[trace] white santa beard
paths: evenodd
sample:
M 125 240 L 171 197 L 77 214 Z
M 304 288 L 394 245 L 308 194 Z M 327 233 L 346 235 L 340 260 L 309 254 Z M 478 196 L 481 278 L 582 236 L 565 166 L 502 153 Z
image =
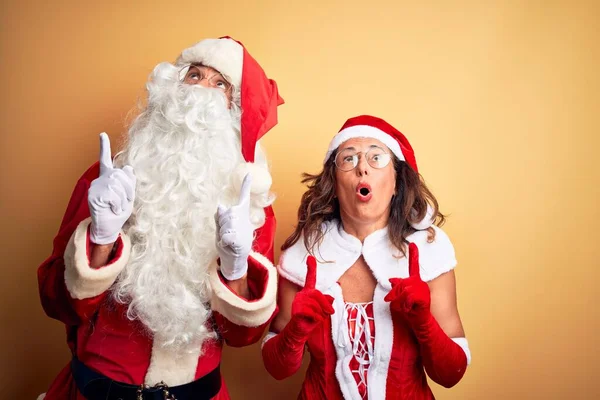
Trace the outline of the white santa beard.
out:
M 128 316 L 132 319 L 139 319 L 163 345 L 184 349 L 191 343 L 194 347 L 215 336 L 207 323 L 211 315 L 210 304 L 211 291 L 208 279 L 208 264 L 216 258 L 214 214 L 218 203 L 230 206 L 238 200 L 231 180 L 233 171 L 242 161 L 239 136 L 235 127 L 239 127 L 239 114 L 230 112 L 222 93 L 215 90 L 156 79 L 160 82 L 149 85 L 149 104 L 147 110 L 139 116 L 130 129 L 128 146 L 116 159 L 117 166 L 132 165 L 137 179 L 134 211 L 125 228 L 133 243 L 130 261 L 114 286 L 114 295 L 119 302 L 128 303 Z M 264 221 L 264 196 L 252 202 L 252 220 Z

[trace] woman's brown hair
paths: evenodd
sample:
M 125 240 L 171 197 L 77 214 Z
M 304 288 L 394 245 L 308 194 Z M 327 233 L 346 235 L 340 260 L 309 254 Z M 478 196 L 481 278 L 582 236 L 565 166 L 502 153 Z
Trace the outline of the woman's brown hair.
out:
M 336 180 L 335 175 L 336 166 L 334 161 L 337 153 L 337 149 L 330 156 L 321 172 L 315 175 L 304 173 L 302 183 L 307 185 L 308 189 L 303 195 L 298 211 L 298 223 L 294 231 L 286 240 L 282 246 L 282 250 L 288 249 L 303 237 L 304 244 L 310 254 L 316 256 L 315 253 L 322 241 L 325 233 L 322 229 L 322 224 L 336 219 L 341 222 L 339 202 L 335 195 Z M 426 216 L 428 203 L 433 209 L 434 221 L 437 226 L 441 226 L 445 221 L 445 216 L 439 212 L 438 202 L 426 185 L 420 174 L 415 171 L 406 163 L 393 156 L 393 163 L 396 174 L 396 192 L 391 201 L 388 225 L 389 238 L 393 245 L 405 256 L 406 252 L 406 237 L 416 231 L 410 224 L 421 220 Z M 428 240 L 433 241 L 435 237 L 435 232 L 431 226 L 428 230 Z

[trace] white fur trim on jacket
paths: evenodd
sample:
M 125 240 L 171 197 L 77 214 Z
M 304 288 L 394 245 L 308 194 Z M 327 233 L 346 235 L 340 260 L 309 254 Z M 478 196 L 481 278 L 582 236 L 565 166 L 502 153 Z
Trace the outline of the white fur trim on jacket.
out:
M 150 364 L 145 377 L 145 383 L 151 386 L 157 385 L 160 381 L 164 381 L 168 386 L 175 386 L 185 384 L 191 382 L 195 379 L 195 375 L 201 350 L 202 344 L 197 342 L 187 345 L 185 349 L 181 349 L 175 350 L 169 347 L 164 347 L 162 340 L 155 338 L 153 342 Z
M 205 39 L 190 47 L 184 50 L 176 61 L 178 65 L 194 63 L 200 63 L 215 69 L 223 75 L 236 87 L 241 88 L 243 64 L 243 47 L 233 39 Z
M 249 327 L 257 327 L 267 322 L 272 315 L 276 307 L 277 277 L 276 269 L 266 257 L 256 252 L 251 252 L 249 258 L 251 258 L 261 266 L 267 270 L 268 276 L 265 291 L 262 298 L 250 301 L 243 298 L 234 293 L 221 279 L 218 272 L 218 265 L 215 259 L 210 266 L 210 281 L 213 293 L 211 304 L 213 310 L 220 313 L 231 322 L 237 325 Z
M 405 278 L 409 276 L 407 257 L 398 257 L 400 253 L 389 240 L 387 227 L 372 233 L 361 243 L 359 239 L 345 232 L 337 221 L 331 221 L 323 224 L 322 229 L 325 233 L 323 241 L 315 255 L 317 260 L 317 277 L 316 288 L 323 291 L 334 285 L 337 281 L 358 259 L 362 255 L 371 271 L 379 283 L 388 290 L 392 288 L 388 280 L 394 277 Z M 425 281 L 430 281 L 456 267 L 456 262 L 454 248 L 447 234 L 440 227 L 432 226 L 436 233 L 435 240 L 431 243 L 427 242 L 428 231 L 416 231 L 405 239 L 418 245 L 421 278 Z M 281 254 L 278 271 L 281 276 L 293 283 L 303 287 L 307 269 L 305 264 L 308 253 L 302 238 L 292 246 Z
M 122 252 L 119 258 L 107 265 L 99 268 L 91 268 L 87 254 L 88 227 L 91 223 L 91 218 L 87 218 L 80 223 L 71 237 L 64 254 L 65 270 L 65 283 L 68 290 L 74 299 L 84 299 L 94 297 L 103 293 L 110 288 L 119 274 L 123 269 L 129 260 L 131 248 L 130 239 L 122 231 L 120 235 L 122 242 Z

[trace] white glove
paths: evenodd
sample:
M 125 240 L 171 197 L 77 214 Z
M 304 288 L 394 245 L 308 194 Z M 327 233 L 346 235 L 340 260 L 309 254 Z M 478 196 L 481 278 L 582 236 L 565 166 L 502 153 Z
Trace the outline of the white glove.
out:
M 101 245 L 114 243 L 117 239 L 120 231 L 132 212 L 135 193 L 136 178 L 131 166 L 126 166 L 122 169 L 114 168 L 111 155 L 110 141 L 108 135 L 103 132 L 100 136 L 100 172 L 99 177 L 92 181 L 88 194 L 88 204 L 92 220 L 90 234 L 91 242 Z
M 247 260 L 252 247 L 253 237 L 253 228 L 250 221 L 250 201 L 251 177 L 248 173 L 244 178 L 242 185 L 238 204 L 228 209 L 219 204 L 215 217 L 216 225 L 216 245 L 220 259 L 220 269 L 224 277 L 228 280 L 234 280 L 242 278 L 247 272 L 248 267 Z

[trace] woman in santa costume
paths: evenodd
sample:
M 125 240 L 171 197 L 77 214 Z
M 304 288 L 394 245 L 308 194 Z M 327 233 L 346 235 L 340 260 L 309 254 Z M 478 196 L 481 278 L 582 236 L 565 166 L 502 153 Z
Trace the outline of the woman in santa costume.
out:
M 426 376 L 442 386 L 451 387 L 461 379 L 470 361 L 470 353 L 457 308 L 454 268 L 456 264 L 454 249 L 447 235 L 439 227 L 444 221 L 436 200 L 419 175 L 413 149 L 404 135 L 382 119 L 365 115 L 349 119 L 330 143 L 322 172 L 316 175 L 304 175 L 309 190 L 303 195 L 298 214 L 298 226 L 284 244 L 278 268 L 280 276 L 278 303 L 280 310 L 263 342 L 262 353 L 265 366 L 273 378 L 284 379 L 300 369 L 305 346 L 311 354 L 310 363 L 299 397 L 303 399 L 372 399 L 433 399 Z
M 101 134 L 100 159 L 78 181 L 55 239 L 53 253 L 38 269 L 40 299 L 47 315 L 64 323 L 73 360 L 57 376 L 45 396 L 45 400 L 175 400 L 230 399 L 220 372 L 222 344 L 239 347 L 258 342 L 276 311 L 277 272 L 272 264 L 275 222 L 270 191 L 271 175 L 257 141 L 277 123 L 277 106 L 283 103 L 276 86 L 240 43 L 228 37 L 219 39 L 206 39 L 184 50 L 175 62 L 157 64 L 149 79 L 147 105 L 131 125 L 124 149 L 113 160 L 107 134 Z

